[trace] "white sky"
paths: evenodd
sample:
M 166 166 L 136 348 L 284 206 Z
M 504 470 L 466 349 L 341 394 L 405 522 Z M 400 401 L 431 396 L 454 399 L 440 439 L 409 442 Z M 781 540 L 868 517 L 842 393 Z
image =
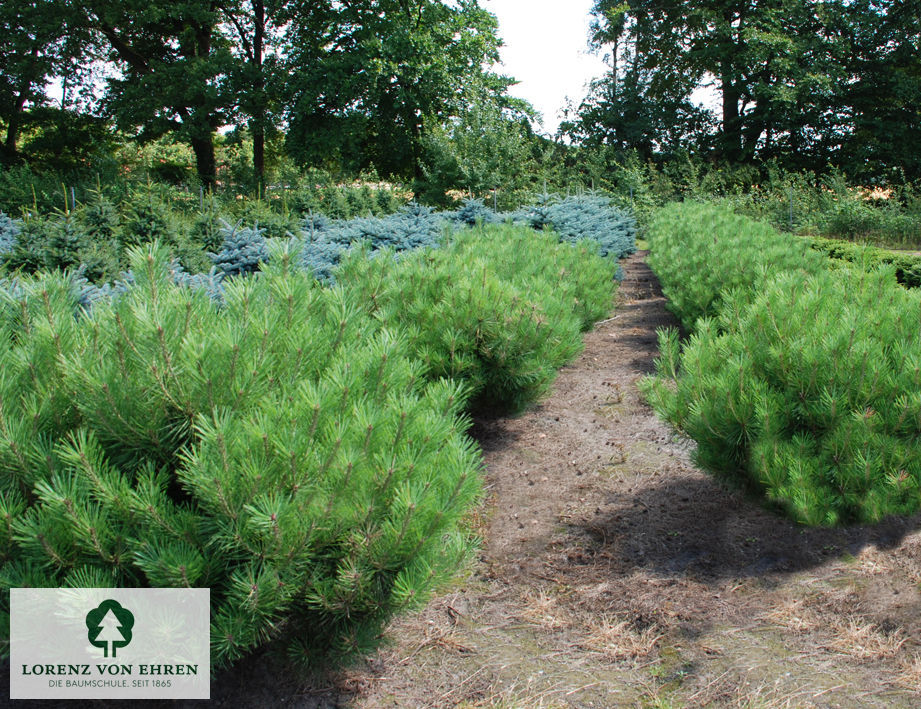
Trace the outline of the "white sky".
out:
M 560 113 L 568 97 L 577 106 L 586 93 L 588 81 L 604 73 L 606 67 L 601 56 L 588 52 L 588 37 L 592 0 L 481 0 L 480 5 L 497 16 L 499 24 L 499 34 L 505 45 L 500 50 L 502 61 L 499 71 L 521 82 L 509 90 L 512 95 L 528 100 L 544 117 L 540 132 L 554 134 L 560 121 Z

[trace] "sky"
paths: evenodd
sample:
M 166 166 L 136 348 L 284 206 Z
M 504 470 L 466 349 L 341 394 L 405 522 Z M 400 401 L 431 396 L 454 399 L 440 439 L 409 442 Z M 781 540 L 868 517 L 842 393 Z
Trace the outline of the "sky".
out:
M 499 35 L 505 44 L 500 51 L 502 65 L 496 68 L 521 82 L 510 89 L 512 95 L 528 100 L 543 116 L 540 132 L 554 135 L 560 121 L 560 113 L 568 97 L 577 106 L 586 93 L 588 82 L 604 73 L 606 68 L 602 56 L 589 53 L 588 38 L 592 0 L 481 0 L 480 5 L 496 15 L 499 23 Z

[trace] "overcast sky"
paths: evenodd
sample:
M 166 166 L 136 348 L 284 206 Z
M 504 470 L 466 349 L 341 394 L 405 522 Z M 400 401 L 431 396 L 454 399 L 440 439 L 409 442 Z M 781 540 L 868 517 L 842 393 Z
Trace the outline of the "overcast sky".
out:
M 587 47 L 592 0 L 481 0 L 481 6 L 498 16 L 499 34 L 505 45 L 501 49 L 502 65 L 500 71 L 520 81 L 509 93 L 527 100 L 543 115 L 542 132 L 555 134 L 560 118 L 559 114 L 568 96 L 577 105 L 586 93 L 586 85 L 592 79 L 604 73 L 605 67 L 601 56 L 590 54 Z

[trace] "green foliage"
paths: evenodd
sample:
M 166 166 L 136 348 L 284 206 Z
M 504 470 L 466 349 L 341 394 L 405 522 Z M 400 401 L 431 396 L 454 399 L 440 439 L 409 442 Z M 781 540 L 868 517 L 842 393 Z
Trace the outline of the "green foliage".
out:
M 739 298 L 752 298 L 770 277 L 785 271 L 802 271 L 814 273 L 824 268 L 825 260 L 802 240 L 780 234 L 770 226 L 733 213 L 724 206 L 685 202 L 670 205 L 657 212 L 647 232 L 651 247 L 649 264 L 659 278 L 670 309 L 675 313 L 685 328 L 691 330 L 699 317 L 715 315 L 728 292 L 739 291 Z
M 167 244 L 175 245 L 178 240 L 177 230 L 168 210 L 150 191 L 136 193 L 123 205 L 124 215 L 122 226 L 118 233 L 119 242 L 123 248 L 138 246 L 158 241 Z
M 675 332 L 661 333 L 658 377 L 645 379 L 641 385 L 657 412 L 696 441 L 695 461 L 719 477 L 765 497 L 798 521 L 815 525 L 878 521 L 887 515 L 916 513 L 921 499 L 921 354 L 921 293 L 896 287 L 891 268 L 873 271 L 842 269 L 810 273 L 787 271 L 762 280 L 754 297 L 740 292 L 727 297 L 715 318 L 699 320 L 697 330 L 681 348 Z
M 657 375 L 642 380 L 641 387 L 658 414 L 696 441 L 695 461 L 719 477 L 769 500 L 799 522 L 825 525 L 877 521 L 889 514 L 913 514 L 921 501 L 921 399 L 918 394 L 921 377 L 921 292 L 898 287 L 892 264 L 874 270 L 872 252 L 848 253 L 861 267 L 844 264 L 835 269 L 822 253 L 808 248 L 807 240 L 782 236 L 768 226 L 730 213 L 726 207 L 686 203 L 663 210 L 650 229 L 653 265 L 677 314 L 691 334 L 682 346 L 675 331 L 661 332 Z
M 446 207 L 452 200 L 447 194 L 451 191 L 460 191 L 472 197 L 487 198 L 500 209 L 514 208 L 522 203 L 534 189 L 538 170 L 533 149 L 534 139 L 527 117 L 522 111 L 510 112 L 483 91 L 471 96 L 458 118 L 443 125 L 433 125 L 421 139 L 424 153 L 422 169 L 423 179 L 417 180 L 415 189 L 420 198 L 428 203 Z
M 352 253 L 336 271 L 336 279 L 387 326 L 406 328 L 412 351 L 425 364 L 428 376 L 435 378 L 446 376 L 464 381 L 473 395 L 472 408 L 490 414 L 520 410 L 546 393 L 558 369 L 581 350 L 580 330 L 587 328 L 611 309 L 613 264 L 597 256 L 597 246 L 587 240 L 574 245 L 560 244 L 555 234 L 541 234 L 519 227 L 492 225 L 458 233 L 442 248 L 411 251 L 397 259 L 387 250 L 370 259 L 364 252 Z
M 109 240 L 96 238 L 85 223 L 80 212 L 69 211 L 55 213 L 46 218 L 29 217 L 23 221 L 21 229 L 12 248 L 5 256 L 4 262 L 7 269 L 27 273 L 34 273 L 40 270 L 50 270 L 80 267 L 83 274 L 91 280 L 104 280 L 116 277 L 119 272 L 119 259 L 115 245 Z
M 447 124 L 469 107 L 471 94 L 485 93 L 490 103 L 501 107 L 511 102 L 505 93 L 512 80 L 487 70 L 498 60 L 499 39 L 497 18 L 475 2 L 452 3 L 441 0 L 419 0 L 411 6 L 390 2 L 382 3 L 363 0 L 339 7 L 336 3 L 297 3 L 286 38 L 291 49 L 288 58 L 291 98 L 287 104 L 287 149 L 298 163 L 355 172 L 373 165 L 383 174 L 408 179 L 422 178 L 424 139 L 430 126 Z
M 872 270 L 883 264 L 888 264 L 894 267 L 896 279 L 904 286 L 914 288 L 921 287 L 921 256 L 907 253 L 895 253 L 891 251 L 871 246 L 854 244 L 849 242 L 821 237 L 807 237 L 807 241 L 812 248 L 826 255 L 830 258 L 856 264 L 867 270 Z
M 0 460 L 6 473 L 0 483 L 2 586 L 66 586 L 90 578 L 121 586 L 210 587 L 212 662 L 221 668 L 280 634 L 293 644 L 300 658 L 315 665 L 373 647 L 385 623 L 396 613 L 421 603 L 434 584 L 455 570 L 470 545 L 458 522 L 479 494 L 480 459 L 475 446 L 463 433 L 468 423 L 460 414 L 466 397 L 456 382 L 424 380 L 420 365 L 410 360 L 406 341 L 366 315 L 341 289 L 319 289 L 311 278 L 290 268 L 291 253 L 278 253 L 269 271 L 227 284 L 220 308 L 199 290 L 173 286 L 164 249 L 130 254 L 135 285 L 116 299 L 100 302 L 83 318 L 72 317 L 77 298 L 69 282 L 55 275 L 24 281 L 17 292 L 4 294 L 0 325 L 7 346 L 0 354 Z
M 705 2 L 662 2 L 658 0 L 595 0 L 593 7 L 592 43 L 612 53 L 614 70 L 593 84 L 590 95 L 564 130 L 589 144 L 606 144 L 639 150 L 646 158 L 687 148 L 702 152 L 707 158 L 735 165 L 777 160 L 788 169 L 824 170 L 831 163 L 863 178 L 894 179 L 900 171 L 912 179 L 921 178 L 921 139 L 915 127 L 921 111 L 921 61 L 916 45 L 921 32 L 921 15 L 914 4 L 896 0 L 874 2 L 777 0 L 769 3 L 740 3 L 733 0 L 709 0 Z M 715 88 L 720 110 L 701 111 L 691 99 L 693 92 L 706 82 Z

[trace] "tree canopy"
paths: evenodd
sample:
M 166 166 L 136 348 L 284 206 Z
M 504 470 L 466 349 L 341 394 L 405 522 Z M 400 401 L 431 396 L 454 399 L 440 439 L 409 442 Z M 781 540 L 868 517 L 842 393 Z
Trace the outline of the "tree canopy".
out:
M 594 87 L 567 128 L 572 135 L 612 143 L 628 142 L 644 150 L 685 148 L 689 142 L 712 148 L 711 156 L 733 164 L 780 157 L 792 167 L 820 167 L 832 161 L 858 171 L 867 160 L 903 165 L 918 177 L 918 159 L 902 160 L 906 152 L 921 155 L 921 2 L 909 0 L 722 0 L 701 3 L 656 0 L 596 0 L 592 42 L 612 55 L 612 69 Z M 716 89 L 720 106 L 708 123 L 688 101 L 695 87 L 709 83 Z

